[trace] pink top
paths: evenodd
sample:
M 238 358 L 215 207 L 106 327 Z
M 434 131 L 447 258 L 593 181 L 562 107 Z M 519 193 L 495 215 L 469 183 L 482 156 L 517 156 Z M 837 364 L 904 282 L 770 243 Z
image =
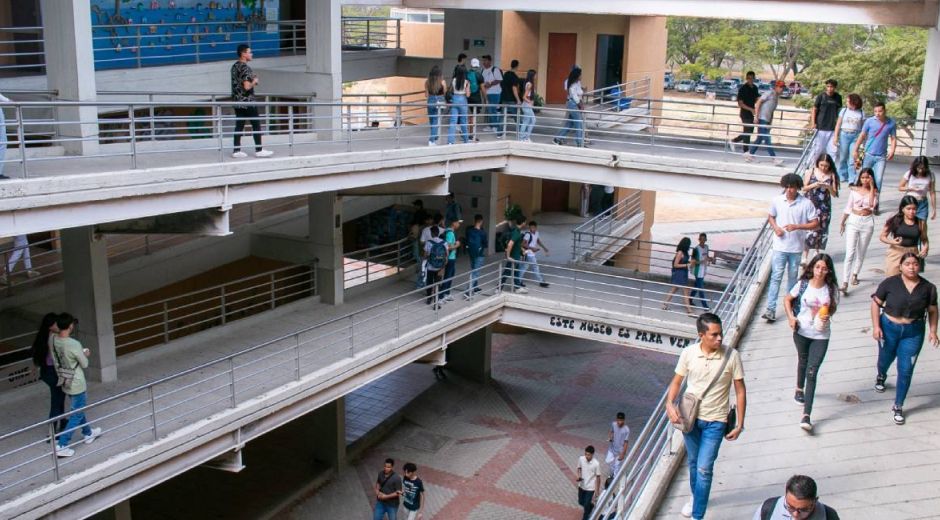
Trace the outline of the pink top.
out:
M 879 198 L 877 192 L 870 195 L 867 195 L 858 190 L 852 189 L 851 188 L 849 198 L 844 211 L 845 214 L 852 214 L 853 212 L 860 212 L 865 210 L 869 210 L 873 211 L 878 202 Z

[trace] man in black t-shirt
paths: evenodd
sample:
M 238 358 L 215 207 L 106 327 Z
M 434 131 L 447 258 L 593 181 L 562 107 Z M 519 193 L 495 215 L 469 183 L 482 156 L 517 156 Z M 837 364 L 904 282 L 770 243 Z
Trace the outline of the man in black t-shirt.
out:
M 743 142 L 743 153 L 748 153 L 749 149 L 751 135 L 754 129 L 755 109 L 756 100 L 760 97 L 758 87 L 754 84 L 755 74 L 753 71 L 747 71 L 745 83 L 740 86 L 737 95 L 737 101 L 740 112 L 740 116 L 743 126 L 743 132 L 731 141 L 734 143 Z
M 520 80 L 517 71 L 519 65 L 519 61 L 515 59 L 511 61 L 511 66 L 510 70 L 503 73 L 503 78 L 501 84 L 501 104 L 505 107 L 506 115 L 505 124 L 498 128 L 497 139 L 502 139 L 504 136 L 509 123 L 509 115 L 515 116 L 521 103 Z
M 838 83 L 833 79 L 828 79 L 825 84 L 825 91 L 817 96 L 810 112 L 810 127 L 818 131 L 811 156 L 814 160 L 822 153 L 834 154 L 834 150 L 829 150 L 839 113 L 843 105 L 842 97 L 836 90 Z
M 257 109 L 254 88 L 259 84 L 259 79 L 248 64 L 252 59 L 251 47 L 246 44 L 240 44 L 237 48 L 238 60 L 231 66 L 231 92 L 232 100 L 237 103 L 234 107 L 236 122 L 234 132 L 234 150 L 232 156 L 236 158 L 244 158 L 248 155 L 240 150 L 240 142 L 246 121 L 251 125 L 256 157 L 270 157 L 274 152 L 262 149 L 261 119 Z
M 394 460 L 390 458 L 385 460 L 383 469 L 378 475 L 377 479 L 374 485 L 374 491 L 376 496 L 376 500 L 374 516 L 374 520 L 384 520 L 387 514 L 388 520 L 396 520 L 400 499 L 402 492 L 402 481 L 400 476 L 393 471 Z

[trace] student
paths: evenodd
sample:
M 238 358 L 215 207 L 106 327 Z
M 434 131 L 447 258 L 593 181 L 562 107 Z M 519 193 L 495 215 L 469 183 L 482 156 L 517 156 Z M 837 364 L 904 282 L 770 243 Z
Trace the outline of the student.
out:
M 756 511 L 752 520 L 839 520 L 839 516 L 835 510 L 819 501 L 816 482 L 812 478 L 802 475 L 793 475 L 786 483 L 784 496 L 768 498 Z
M 903 176 L 898 189 L 903 193 L 915 197 L 918 203 L 916 216 L 921 220 L 927 221 L 929 212 L 931 221 L 936 219 L 936 200 L 935 179 L 930 169 L 928 157 L 920 156 L 913 160 L 908 171 Z
M 386 518 L 386 514 L 388 520 L 396 520 L 399 506 L 400 497 L 402 494 L 402 481 L 400 476 L 393 471 L 394 459 L 388 458 L 384 461 L 383 470 L 379 472 L 373 488 L 376 498 L 373 520 L 382 520 Z
M 810 127 L 817 132 L 811 157 L 815 157 L 824 154 L 836 154 L 836 149 L 832 144 L 836 126 L 843 103 L 842 97 L 836 90 L 838 83 L 835 79 L 827 79 L 825 83 L 825 90 L 817 96 L 810 111 Z M 837 173 L 833 169 L 833 174 Z
M 818 156 L 814 168 L 809 168 L 805 174 L 803 192 L 805 197 L 811 201 L 816 210 L 818 224 L 816 228 L 808 232 L 805 239 L 801 264 L 805 266 L 811 251 L 817 254 L 827 248 L 829 227 L 832 214 L 832 198 L 838 197 L 840 187 L 833 159 L 828 154 L 824 153 Z
M 753 162 L 758 148 L 765 148 L 769 156 L 773 158 L 773 164 L 777 166 L 783 166 L 783 160 L 776 157 L 774 149 L 771 142 L 771 124 L 776 110 L 780 95 L 785 86 L 783 81 L 778 80 L 773 84 L 773 88 L 761 96 L 756 103 L 755 108 L 758 119 L 758 124 L 757 129 L 758 137 L 754 143 L 750 148 L 750 152 L 744 155 L 745 162 Z
M 501 279 L 501 285 L 505 285 L 506 279 L 512 276 L 512 283 L 511 290 L 516 293 L 523 294 L 528 293 L 528 290 L 523 286 L 521 278 L 521 267 L 520 262 L 522 258 L 523 244 L 523 239 L 522 230 L 526 223 L 526 217 L 519 215 L 515 221 L 515 225 L 511 230 L 510 238 L 506 246 L 506 264 Z
M 673 296 L 681 287 L 684 293 L 684 301 L 687 315 L 694 316 L 690 303 L 690 292 L 688 286 L 688 281 L 689 268 L 691 264 L 690 250 L 691 244 L 691 239 L 687 237 L 683 237 L 677 245 L 671 267 L 671 277 L 670 282 L 673 286 L 666 296 L 662 308 L 665 311 L 669 310 L 671 301 Z
M 615 477 L 628 452 L 628 441 L 630 432 L 630 428 L 625 424 L 625 412 L 618 412 L 614 420 L 611 424 L 608 434 L 608 439 L 609 445 L 605 461 L 608 465 L 610 469 L 610 476 Z
M 450 108 L 450 120 L 447 144 L 451 145 L 455 144 L 457 128 L 459 124 L 463 142 L 468 144 L 469 136 L 467 123 L 468 109 L 468 98 L 470 94 L 470 85 L 466 78 L 466 68 L 458 67 L 455 71 L 451 86 L 453 93 Z
M 430 237 L 425 243 L 425 247 L 426 267 L 425 265 L 426 277 L 425 281 L 426 289 L 426 303 L 437 310 L 443 302 L 443 296 L 440 292 L 440 288 L 436 285 L 445 269 L 448 262 L 448 257 L 447 244 L 441 237 L 441 228 L 436 225 L 430 227 Z
M 404 478 L 402 482 L 402 505 L 407 513 L 406 520 L 421 520 L 423 517 L 421 510 L 424 500 L 425 487 L 422 480 L 417 475 L 417 466 L 413 463 L 409 462 L 403 465 Z
M 238 60 L 231 66 L 231 92 L 232 100 L 237 103 L 234 107 L 236 119 L 233 139 L 234 145 L 233 158 L 244 158 L 248 155 L 241 151 L 240 142 L 246 121 L 251 124 L 255 148 L 255 156 L 260 158 L 272 156 L 273 152 L 262 149 L 261 119 L 257 109 L 254 88 L 259 84 L 259 79 L 248 64 L 253 58 L 252 51 L 249 45 L 240 44 L 237 49 Z
M 858 175 L 856 185 L 850 187 L 849 198 L 846 205 L 840 225 L 840 234 L 844 235 L 846 240 L 843 275 L 842 293 L 847 294 L 849 279 L 851 274 L 851 284 L 855 286 L 859 285 L 858 276 L 861 270 L 870 242 L 875 227 L 874 210 L 878 203 L 879 194 L 874 185 L 874 176 L 871 168 L 864 168 Z
M 436 65 L 431 68 L 424 85 L 425 94 L 427 98 L 427 107 L 429 118 L 430 133 L 429 138 L 428 145 L 433 146 L 437 145 L 439 135 L 440 117 L 442 108 L 445 104 L 446 83 L 443 79 L 441 69 Z
M 747 71 L 745 78 L 745 82 L 739 87 L 737 95 L 737 103 L 739 110 L 739 116 L 742 123 L 743 129 L 742 133 L 732 140 L 732 143 L 743 142 L 742 151 L 746 154 L 749 150 L 750 140 L 753 133 L 755 116 L 756 115 L 755 106 L 756 101 L 760 96 L 758 88 L 754 83 L 755 75 L 754 71 Z
M 698 239 L 698 243 L 693 250 L 692 273 L 694 277 L 694 288 L 689 295 L 694 305 L 698 296 L 698 301 L 705 310 L 709 311 L 709 298 L 704 290 L 705 278 L 707 272 L 707 268 L 710 263 L 710 249 L 707 243 L 707 233 L 700 233 Z
M 529 69 L 527 73 L 523 88 L 522 103 L 522 122 L 518 138 L 522 142 L 531 142 L 531 135 L 534 128 L 535 120 L 535 116 L 533 108 L 534 98 L 536 87 L 536 70 Z
M 508 126 L 509 116 L 516 116 L 522 100 L 521 83 L 517 70 L 520 62 L 516 59 L 512 59 L 510 70 L 504 73 L 501 85 L 501 103 L 505 108 L 505 119 L 500 127 L 497 131 L 497 139 L 502 139 L 505 135 Z
M 488 115 L 487 122 L 489 131 L 496 132 L 502 127 L 501 116 L 499 113 L 499 107 L 502 96 L 501 84 L 503 79 L 503 75 L 501 70 L 493 64 L 492 56 L 488 55 L 482 56 L 484 86 L 487 105 L 486 112 Z
M 480 270 L 483 266 L 488 248 L 488 238 L 486 230 L 483 227 L 484 220 L 481 214 L 474 215 L 474 225 L 468 229 L 465 238 L 471 268 L 470 281 L 464 297 L 468 300 L 476 293 L 482 291 L 478 286 L 478 282 L 480 275 Z
M 888 219 L 880 235 L 880 241 L 888 246 L 885 256 L 885 276 L 890 277 L 896 275 L 900 272 L 900 259 L 907 253 L 913 253 L 923 262 L 929 251 L 929 243 L 926 222 L 916 216 L 918 200 L 910 195 L 906 195 L 901 198 L 898 212 Z M 921 271 L 923 267 L 921 263 Z
M 73 432 L 81 427 L 84 444 L 91 444 L 103 433 L 100 427 L 91 428 L 87 423 L 85 413 L 74 411 L 85 407 L 87 403 L 87 388 L 84 369 L 88 367 L 88 358 L 91 353 L 89 349 L 85 348 L 76 340 L 71 337 L 77 320 L 69 313 L 62 313 L 56 318 L 57 333 L 53 336 L 51 347 L 54 365 L 62 391 L 69 396 L 71 413 L 64 431 L 59 434 L 55 453 L 57 457 L 71 457 L 75 452 L 69 445 Z
M 483 75 L 480 69 L 480 60 L 474 57 L 471 61 L 471 67 L 467 73 L 467 77 L 470 87 L 470 94 L 468 98 L 468 114 L 470 130 L 470 134 L 474 142 L 478 142 L 477 129 L 480 118 L 487 100 L 485 82 Z
M 831 256 L 824 254 L 817 254 L 808 264 L 799 281 L 784 299 L 784 306 L 790 327 L 793 331 L 793 340 L 798 354 L 797 379 L 794 401 L 803 406 L 803 413 L 799 427 L 810 433 L 813 428 L 811 416 L 819 370 L 827 352 L 831 333 L 830 320 L 837 310 L 839 290 Z
M 537 255 L 540 251 L 544 250 L 546 255 L 550 253 L 547 248 L 541 240 L 536 220 L 528 223 L 529 230 L 522 235 L 524 261 L 521 265 L 519 277 L 524 287 L 525 274 L 529 270 L 531 270 L 540 287 L 547 288 L 550 284 L 545 281 L 540 271 Z
M 863 103 L 861 97 L 857 94 L 853 93 L 848 96 L 847 106 L 840 111 L 833 134 L 831 148 L 836 149 L 837 172 L 842 182 L 855 184 L 857 173 L 852 150 L 865 119 L 863 109 Z
M 444 224 L 448 226 L 453 222 L 457 220 L 463 220 L 462 212 L 462 208 L 456 200 L 454 193 L 450 192 L 445 197 L 445 220 Z
M 444 302 L 455 301 L 451 293 L 451 288 L 456 271 L 456 254 L 462 243 L 457 238 L 457 232 L 462 222 L 461 220 L 455 220 L 449 224 L 444 233 L 444 240 L 446 244 L 448 255 L 444 270 L 444 280 L 441 286 L 441 296 Z
M 576 481 L 578 488 L 578 503 L 583 509 L 582 520 L 589 520 L 597 498 L 602 490 L 601 481 L 601 473 L 599 463 L 594 457 L 595 449 L 590 445 L 585 448 L 584 455 L 579 457 L 578 464 L 576 471 Z
M 583 94 L 583 89 L 581 85 L 581 80 L 582 70 L 576 66 L 570 73 L 565 83 L 567 93 L 566 110 L 567 108 L 565 126 L 553 140 L 556 145 L 563 145 L 568 132 L 573 129 L 575 131 L 577 147 L 584 147 L 584 129 L 583 116 L 582 112 L 584 108 L 582 100 Z
M 897 145 L 895 121 L 887 116 L 884 103 L 878 103 L 873 106 L 874 115 L 866 120 L 862 126 L 861 133 L 855 142 L 852 152 L 852 157 L 859 157 L 859 151 L 863 150 L 862 168 L 869 167 L 874 171 L 876 187 L 879 191 L 883 191 L 882 181 L 886 162 L 893 159 Z
M 34 363 L 40 370 L 40 379 L 50 388 L 50 405 L 49 418 L 57 417 L 65 413 L 65 399 L 66 395 L 58 384 L 58 379 L 51 350 L 51 345 L 54 337 L 58 332 L 57 322 L 58 315 L 54 313 L 47 313 L 42 320 L 32 345 L 31 356 Z M 55 432 L 61 432 L 65 430 L 67 419 L 60 419 L 55 426 Z

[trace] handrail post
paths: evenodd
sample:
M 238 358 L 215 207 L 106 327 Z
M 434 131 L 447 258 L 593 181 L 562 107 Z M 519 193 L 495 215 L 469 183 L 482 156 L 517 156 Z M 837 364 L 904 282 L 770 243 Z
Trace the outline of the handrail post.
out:
M 642 317 L 642 312 L 644 300 L 644 291 L 645 283 L 641 282 L 640 287 L 639 295 L 638 310 L 638 315 Z
M 352 115 L 351 113 L 352 105 L 348 104 L 346 106 L 346 124 L 347 128 L 346 132 L 347 136 L 347 152 L 352 152 L 352 147 L 351 143 L 352 139 Z M 341 128 L 342 126 L 342 118 L 341 120 Z M 329 112 L 332 113 L 332 111 Z
M 229 382 L 230 390 L 231 405 L 233 409 L 236 407 L 235 374 L 234 357 L 229 357 L 229 366 L 230 384 Z
M 220 310 L 221 322 L 223 325 L 226 324 L 226 302 L 225 285 L 220 285 Z
M 154 389 L 152 385 L 148 387 L 149 393 L 149 399 L 151 415 L 151 423 L 154 441 L 158 440 L 158 431 L 156 413 L 156 409 L 154 395 Z
M 365 252 L 365 283 L 369 282 L 370 267 L 369 263 L 370 257 L 370 253 L 368 249 Z
M 396 49 L 401 47 L 401 19 L 396 19 L 396 45 L 395 47 Z
M 25 140 L 25 134 L 22 105 L 16 105 L 17 131 L 17 138 L 19 142 L 19 146 L 21 153 L 21 161 L 23 173 L 23 179 L 28 178 L 27 161 L 27 152 Z
M 402 115 L 402 111 L 401 106 L 399 103 L 396 107 L 395 128 L 395 137 L 396 149 L 401 149 L 400 132 L 401 123 Z
M 196 64 L 200 64 L 200 41 L 201 39 L 198 26 L 197 26 L 194 32 L 193 39 L 193 43 L 195 46 L 195 58 Z
M 402 248 L 400 243 L 396 249 L 396 274 L 401 272 L 402 259 L 401 256 Z
M 365 39 L 366 47 L 367 49 L 371 49 L 371 20 L 366 20 L 366 41 Z
M 169 343 L 169 334 L 168 311 L 168 301 L 164 300 L 162 307 L 163 308 L 162 313 L 164 343 Z
M 151 92 L 148 96 L 148 100 L 149 106 L 148 110 L 150 123 L 149 122 L 150 130 L 150 140 L 153 141 L 155 140 L 155 134 L 156 130 L 155 125 L 155 115 L 154 96 Z
M 48 422 L 49 436 L 49 443 L 51 451 L 51 455 L 53 460 L 53 472 L 55 481 L 60 481 L 60 471 L 58 459 L 56 452 L 57 444 L 55 430 L 55 421 Z
M 300 381 L 301 363 L 300 338 L 300 332 L 295 335 L 296 340 L 295 349 L 295 380 Z
M 350 324 L 349 325 L 349 339 L 350 357 L 355 357 L 355 348 L 354 325 L 354 319 L 352 314 L 349 317 Z
M 270 273 L 270 298 L 271 296 L 270 309 L 274 309 L 276 305 L 276 294 L 275 281 L 275 277 L 274 273 Z
M 214 109 L 216 112 L 216 122 L 218 138 L 218 161 L 221 163 L 224 159 L 224 134 L 222 114 L 222 105 L 214 105 Z M 235 136 L 235 139 L 239 139 L 239 136 Z
M 142 68 L 142 56 L 141 33 L 141 26 L 137 24 L 136 29 L 136 41 L 137 53 L 136 51 L 137 59 L 137 68 Z
M 293 148 L 294 144 L 294 118 L 293 105 L 288 105 L 288 128 L 289 144 L 288 142 L 289 150 L 289 156 L 294 156 L 294 150 Z
M 133 105 L 129 105 L 128 108 L 130 137 L 132 169 L 137 169 L 136 136 L 136 124 Z

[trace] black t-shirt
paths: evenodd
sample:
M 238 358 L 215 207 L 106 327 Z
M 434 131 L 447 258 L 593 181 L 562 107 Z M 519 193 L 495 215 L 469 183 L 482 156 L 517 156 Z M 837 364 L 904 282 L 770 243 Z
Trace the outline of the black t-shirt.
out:
M 425 490 L 422 480 L 419 478 L 412 479 L 404 478 L 403 480 L 402 491 L 403 505 L 406 510 L 413 511 L 420 509 L 421 501 L 421 495 Z
M 254 88 L 245 90 L 243 83 L 246 81 L 251 81 L 255 76 L 250 66 L 245 62 L 239 60 L 232 65 L 231 72 L 231 92 L 233 101 L 240 102 L 251 102 L 255 101 Z M 245 105 L 237 105 L 241 107 Z
M 843 104 L 841 95 L 835 92 L 833 96 L 828 96 L 825 92 L 817 96 L 814 105 L 816 109 L 816 122 L 817 130 L 826 131 L 834 131 L 839 112 Z
M 516 103 L 516 98 L 513 93 L 513 86 L 519 88 L 520 81 L 518 76 L 514 71 L 510 70 L 503 73 L 503 79 L 501 83 L 501 102 L 506 103 Z
M 756 85 L 748 85 L 747 83 L 743 83 L 739 88 L 737 95 L 737 99 L 743 103 L 746 106 L 753 109 L 755 107 L 756 101 L 760 96 L 758 88 Z M 743 109 L 741 112 L 745 112 Z
M 892 317 L 906 319 L 920 319 L 924 317 L 928 307 L 937 305 L 938 299 L 936 286 L 922 277 L 913 291 L 909 293 L 900 274 L 885 279 L 880 283 L 873 296 L 883 303 L 883 311 Z
M 393 471 L 390 475 L 386 476 L 383 471 L 380 471 L 378 475 L 376 483 L 379 485 L 379 491 L 384 494 L 391 494 L 402 489 L 402 481 L 400 476 Z M 399 503 L 399 498 L 396 494 L 394 498 L 383 500 L 382 503 L 398 505 Z

